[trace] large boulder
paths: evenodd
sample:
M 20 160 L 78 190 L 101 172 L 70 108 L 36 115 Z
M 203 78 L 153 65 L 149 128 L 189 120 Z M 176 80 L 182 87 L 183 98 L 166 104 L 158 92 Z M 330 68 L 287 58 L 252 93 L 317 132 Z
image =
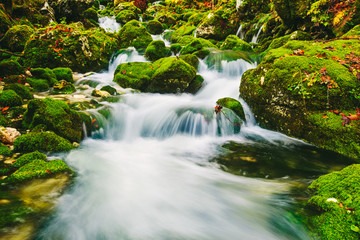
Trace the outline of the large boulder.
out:
M 120 64 L 117 68 L 114 74 L 114 81 L 124 88 L 131 88 L 140 90 L 145 92 L 150 84 L 151 78 L 154 72 L 154 68 L 151 63 L 145 62 L 134 62 L 128 63 Z
M 171 36 L 171 41 L 174 42 L 178 42 L 181 38 L 182 37 L 186 35 L 190 35 L 193 36 L 195 31 L 196 27 L 192 25 L 183 25 L 174 31 Z
M 130 21 L 133 20 L 137 20 L 138 18 L 137 14 L 134 12 L 130 10 L 122 10 L 124 11 L 120 11 L 116 16 L 116 21 L 120 23 L 125 24 Z
M 21 98 L 15 91 L 11 90 L 6 90 L 2 92 L 1 91 L 0 100 L 0 106 L 3 107 L 10 107 L 21 106 L 22 104 L 23 103 Z
M 343 118 L 327 111 L 336 110 L 354 114 L 358 103 L 360 84 L 357 73 L 354 74 L 353 69 L 357 65 L 351 60 L 360 54 L 359 50 L 352 47 L 356 44 L 356 40 L 338 40 L 327 42 L 290 41 L 281 48 L 270 50 L 256 69 L 250 70 L 244 74 L 240 88 L 241 95 L 251 107 L 260 125 L 307 141 L 318 146 L 356 158 L 360 157 L 360 140 L 356 135 L 360 134 L 359 121 L 352 121 L 353 125 L 342 124 Z M 350 130 L 345 131 L 346 127 Z
M 95 0 L 49 0 L 49 3 L 51 7 L 55 10 L 55 16 L 58 21 L 65 17 L 67 21 L 72 21 L 74 22 L 82 20 L 84 15 L 83 15 L 86 10 L 90 8 L 94 4 Z
M 17 61 L 7 59 L 0 62 L 0 77 L 8 76 L 13 75 L 20 75 L 24 73 L 24 71 L 22 67 Z
M 25 44 L 30 38 L 34 31 L 32 28 L 26 25 L 15 25 L 7 31 L 4 37 L 5 38 L 2 38 L 0 43 L 3 48 L 6 48 L 14 52 L 20 52 L 24 50 Z
M 149 32 L 150 33 L 155 35 L 157 34 L 161 34 L 164 30 L 162 24 L 158 21 L 154 20 L 150 20 L 148 23 L 147 27 Z
M 120 47 L 125 48 L 132 46 L 138 49 L 145 49 L 150 43 L 153 40 L 150 34 L 146 29 L 139 21 L 135 20 L 131 20 L 131 21 L 127 23 L 122 27 L 118 33 L 119 43 L 120 41 Z
M 145 53 L 145 57 L 151 61 L 155 61 L 161 58 L 165 57 L 168 51 L 166 47 L 164 42 L 161 40 L 155 40 L 150 43 L 146 49 Z
M 238 37 L 235 35 L 229 35 L 224 42 L 220 47 L 221 50 L 225 50 L 242 51 L 253 51 L 253 50 L 250 44 L 242 40 Z
M 83 136 L 82 133 L 82 121 L 79 115 L 76 111 L 70 109 L 67 104 L 59 100 L 55 100 L 50 98 L 42 99 L 37 99 L 31 100 L 28 105 L 28 108 L 24 115 L 23 120 L 23 126 L 26 128 L 33 128 L 41 124 L 45 126 L 47 130 L 53 131 L 60 136 L 65 138 L 73 142 L 80 142 Z
M 52 68 L 61 67 L 70 67 L 72 70 L 81 72 L 100 71 L 108 66 L 108 62 L 114 52 L 118 47 L 117 39 L 112 35 L 100 30 L 91 29 L 86 31 L 80 22 L 75 24 L 65 25 L 60 24 L 54 27 L 43 28 L 38 30 L 27 43 L 25 47 L 25 65 L 32 67 L 48 67 Z

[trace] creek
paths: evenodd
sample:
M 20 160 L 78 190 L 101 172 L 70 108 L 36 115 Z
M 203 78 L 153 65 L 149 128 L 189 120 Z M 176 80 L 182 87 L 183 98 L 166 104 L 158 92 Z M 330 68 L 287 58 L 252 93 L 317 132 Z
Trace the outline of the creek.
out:
M 296 200 L 292 194 L 293 187 L 300 183 L 308 184 L 309 180 L 338 166 L 324 163 L 335 156 L 285 135 L 260 128 L 256 123 L 246 103 L 240 99 L 246 112 L 246 119 L 239 132 L 234 131 L 234 126 L 223 115 L 217 116 L 213 111 L 218 98 L 229 97 L 239 99 L 239 86 L 242 74 L 247 70 L 256 67 L 256 63 L 251 63 L 240 58 L 229 60 L 223 52 L 214 52 L 206 59 L 200 62 L 198 72 L 205 80 L 203 87 L 197 94 L 171 94 L 127 93 L 121 96 L 121 102 L 108 104 L 112 113 L 102 129 L 83 141 L 78 149 L 71 151 L 64 159 L 77 173 L 73 186 L 60 198 L 56 211 L 43 225 L 35 239 L 65 239 L 69 240 L 108 239 L 127 239 L 131 240 L 154 239 L 183 239 L 190 240 L 215 239 L 311 239 L 308 229 L 297 214 Z M 100 82 L 100 86 L 112 84 L 113 76 L 116 67 L 120 62 L 147 61 L 133 49 L 129 49 L 113 59 L 107 71 L 86 77 L 87 80 Z M 245 165 L 226 167 L 226 162 L 232 159 L 237 151 L 242 152 L 235 155 L 245 158 Z M 270 171 L 263 176 L 255 174 L 263 168 Z M 247 166 L 255 161 L 259 164 L 253 168 Z M 225 144 L 230 144 L 233 148 L 225 148 Z

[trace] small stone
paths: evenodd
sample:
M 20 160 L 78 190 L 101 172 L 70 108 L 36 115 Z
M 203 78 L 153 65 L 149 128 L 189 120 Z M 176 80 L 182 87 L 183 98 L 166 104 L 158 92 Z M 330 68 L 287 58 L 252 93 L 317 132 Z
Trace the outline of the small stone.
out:
M 94 89 L 91 95 L 97 97 L 109 97 L 112 95 L 106 91 L 103 91 L 95 89 L 95 91 Z
M 12 164 L 16 162 L 16 160 L 12 159 L 8 159 L 4 161 L 4 164 Z
M 325 201 L 330 202 L 336 202 L 334 203 L 338 202 L 338 200 L 334 198 L 329 198 Z
M 1 127 L 3 128 L 0 128 L 0 141 L 3 143 L 9 144 L 13 144 L 16 138 L 22 135 L 21 134 L 21 133 L 14 128 L 8 128 L 10 127 L 5 128 Z

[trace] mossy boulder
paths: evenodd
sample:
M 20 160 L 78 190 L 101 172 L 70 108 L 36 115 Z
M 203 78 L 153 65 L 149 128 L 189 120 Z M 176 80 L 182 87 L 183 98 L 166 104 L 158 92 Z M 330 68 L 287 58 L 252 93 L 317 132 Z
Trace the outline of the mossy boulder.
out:
M 229 35 L 221 46 L 220 49 L 223 50 L 244 51 L 253 51 L 251 45 L 248 43 L 242 40 L 238 37 L 235 35 Z
M 80 21 L 84 19 L 84 15 L 87 9 L 91 8 L 94 4 L 96 0 L 50 0 L 48 1 L 50 5 L 55 11 L 56 20 L 60 22 L 62 18 L 66 18 L 67 21 L 72 22 Z
M 13 60 L 12 60 L 7 59 L 0 62 L 0 77 L 8 76 L 13 75 L 19 75 L 24 73 L 24 71 L 22 67 L 17 61 Z
M 18 83 L 14 83 L 16 84 L 12 84 L 5 86 L 4 90 L 13 90 L 19 96 L 23 99 L 25 99 L 29 100 L 34 98 L 30 91 L 30 89 L 28 87 Z
M 306 0 L 308 1 L 294 0 L 277 0 L 273 1 L 275 8 L 276 11 L 280 17 L 282 21 L 286 26 L 291 27 L 295 26 L 298 24 L 300 25 L 305 23 L 307 16 L 308 8 L 309 4 L 314 1 L 312 1 Z
M 150 34 L 151 34 L 155 35 L 160 34 L 164 31 L 163 26 L 159 21 L 154 20 L 150 20 L 148 23 L 147 27 Z
M 163 58 L 158 60 L 153 64 L 156 69 L 152 77 L 151 83 L 149 87 L 150 92 L 168 93 L 172 93 L 183 92 L 189 85 L 194 79 L 196 75 L 196 69 L 181 59 L 177 58 L 170 57 L 168 58 Z
M 28 153 L 23 155 L 16 159 L 16 162 L 11 165 L 11 167 L 15 168 L 19 168 L 35 160 L 46 160 L 47 156 L 45 154 L 41 153 L 38 151 L 33 151 L 35 152 Z
M 151 78 L 154 72 L 154 68 L 151 63 L 145 62 L 133 62 L 129 63 L 124 63 L 119 65 L 116 70 L 114 74 L 114 81 L 124 88 L 132 88 L 137 89 L 141 91 L 146 91 L 149 84 L 150 84 Z
M 193 36 L 195 31 L 196 27 L 192 25 L 184 25 L 175 30 L 171 36 L 171 41 L 174 42 L 178 42 L 180 38 L 186 35 L 190 35 Z
M 151 36 L 149 32 L 146 29 L 140 22 L 136 20 L 132 20 L 124 25 L 120 30 L 118 33 L 118 36 L 121 48 L 126 48 L 132 46 L 138 49 L 144 49 L 153 41 Z
M 47 68 L 33 68 L 32 70 L 31 68 L 31 73 L 34 78 L 41 79 L 45 79 L 49 85 L 50 86 L 52 86 L 58 82 L 55 74 L 51 69 Z
M 60 24 L 55 27 L 42 28 L 37 30 L 30 40 L 26 43 L 24 52 L 25 56 L 24 61 L 25 65 L 33 68 L 38 67 L 47 67 L 51 68 L 64 67 L 68 67 L 75 71 L 82 72 L 99 71 L 107 67 L 109 60 L 114 52 L 118 49 L 118 43 L 116 37 L 110 33 L 106 33 L 102 30 L 100 28 L 85 30 L 81 23 L 73 23 L 75 24 L 65 25 Z
M 217 104 L 223 107 L 227 108 L 231 110 L 238 116 L 243 120 L 245 120 L 245 114 L 242 106 L 240 102 L 239 101 L 232 98 L 227 97 L 227 98 L 218 99 Z
M 0 144 L 0 155 L 7 156 L 11 156 L 12 152 L 9 147 L 6 146 L 1 143 Z
M 190 54 L 200 50 L 204 47 L 203 46 L 199 40 L 197 39 L 194 40 L 190 43 L 181 49 L 180 53 L 183 54 Z
M 48 81 L 49 80 L 43 79 L 31 78 L 27 78 L 27 80 L 26 80 L 30 85 L 32 87 L 33 91 L 37 92 L 41 92 L 48 91 L 50 88 Z
M 314 181 L 308 188 L 312 195 L 306 206 L 315 212 L 310 217 L 310 222 L 314 228 L 314 231 L 318 233 L 321 239 L 338 239 L 342 240 L 349 239 L 359 239 L 358 224 L 360 220 L 360 216 L 358 212 L 360 207 L 360 202 L 359 198 L 360 190 L 359 184 L 360 178 L 360 164 L 356 164 L 345 168 L 343 170 L 335 172 L 322 176 Z
M 0 43 L 3 48 L 6 48 L 14 52 L 22 52 L 24 49 L 26 43 L 34 32 L 34 30 L 30 27 L 26 25 L 15 25 L 7 31 L 4 37 L 2 38 Z
M 170 47 L 171 52 L 176 55 L 176 54 L 180 53 L 181 49 L 182 49 L 182 45 L 180 44 L 174 43 L 176 44 L 172 44 Z
M 360 37 L 360 25 L 358 25 L 354 27 L 342 36 L 344 38 L 349 38 L 353 37 L 356 38 Z
M 185 92 L 193 94 L 197 93 L 201 88 L 203 84 L 204 80 L 204 78 L 200 75 L 196 75 L 195 79 L 193 80 L 185 90 Z
M 195 55 L 191 54 L 184 54 L 186 55 L 182 55 L 178 58 L 180 58 L 186 62 L 191 66 L 192 66 L 196 69 L 198 69 L 198 67 L 200 62 L 199 60 Z
M 138 18 L 137 14 L 134 12 L 130 10 L 122 10 L 124 11 L 120 11 L 116 16 L 116 21 L 120 23 L 125 24 L 130 21 L 133 20 L 137 20 Z
M 176 20 L 173 16 L 168 13 L 159 13 L 161 14 L 157 14 L 156 19 L 158 21 L 163 24 L 164 24 L 169 27 L 176 24 Z
M 350 67 L 339 63 L 349 61 L 349 57 L 360 54 L 360 49 L 354 40 L 337 40 L 328 42 L 294 41 L 290 41 L 282 47 L 270 50 L 256 69 L 250 70 L 243 75 L 240 90 L 241 95 L 250 106 L 261 126 L 287 134 L 307 141 L 318 146 L 341 153 L 354 158 L 360 157 L 359 139 L 353 134 L 358 134 L 357 128 L 352 126 L 342 127 L 341 116 L 332 116 L 327 110 L 349 111 L 354 114 L 358 103 L 357 98 L 360 84 Z M 347 127 L 354 130 L 346 131 Z
M 84 14 L 83 12 L 85 18 L 89 20 L 91 20 L 97 22 L 98 22 L 99 18 L 98 20 L 98 15 L 96 10 L 93 8 L 87 8 L 89 9 L 85 10 Z
M 0 106 L 3 107 L 8 107 L 21 106 L 23 103 L 21 98 L 15 91 L 11 90 L 6 90 L 2 92 L 1 91 L 0 100 Z
M 57 81 L 64 80 L 68 82 L 73 83 L 74 81 L 73 77 L 73 73 L 71 69 L 69 68 L 58 67 L 60 68 L 56 68 L 52 69 L 53 73 L 55 74 Z
M 76 89 L 73 83 L 68 82 L 64 80 L 61 80 L 53 86 L 53 89 L 51 93 L 56 94 L 68 94 L 73 93 L 77 90 Z
M 151 61 L 155 61 L 161 58 L 165 57 L 168 51 L 166 47 L 164 42 L 161 40 L 155 40 L 150 43 L 146 49 L 145 53 L 145 57 L 149 60 Z
M 53 131 L 60 136 L 65 138 L 73 142 L 80 142 L 82 138 L 82 123 L 81 119 L 79 115 L 76 111 L 70 109 L 67 104 L 59 100 L 55 100 L 50 98 L 42 99 L 37 99 L 31 100 L 28 105 L 28 108 L 24 115 L 23 120 L 23 126 L 26 128 L 33 128 L 40 124 L 45 125 L 47 130 Z
M 105 91 L 109 93 L 111 95 L 117 95 L 117 90 L 113 87 L 109 85 L 105 85 L 107 86 L 104 86 L 99 90 L 104 91 Z
M 53 176 L 53 174 L 64 173 L 62 172 L 72 173 L 72 171 L 62 160 L 56 159 L 58 160 L 46 161 L 38 159 L 37 159 L 21 167 L 13 173 L 7 178 L 5 180 L 6 183 L 19 183 L 33 179 L 44 178 L 48 178 Z

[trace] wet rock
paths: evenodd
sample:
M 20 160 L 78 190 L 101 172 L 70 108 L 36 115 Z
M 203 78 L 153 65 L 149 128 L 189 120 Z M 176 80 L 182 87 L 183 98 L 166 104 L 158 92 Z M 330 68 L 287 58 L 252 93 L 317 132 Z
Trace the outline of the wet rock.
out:
M 229 35 L 224 42 L 220 47 L 221 50 L 225 50 L 242 51 L 253 51 L 253 50 L 250 44 L 242 40 L 238 37 L 234 35 Z
M 109 92 L 95 89 L 93 90 L 91 95 L 95 97 L 110 97 L 111 95 Z
M 2 92 L 0 96 L 0 106 L 3 107 L 8 107 L 21 106 L 23 103 L 21 98 L 15 91 L 11 90 L 6 90 Z
M 147 27 L 150 34 L 155 34 L 153 35 L 161 34 L 164 30 L 162 24 L 158 21 L 154 20 L 150 20 L 148 23 Z
M 4 60 L 0 62 L 0 77 L 8 76 L 13 75 L 20 75 L 24 73 L 24 69 L 22 67 L 17 61 L 13 60 Z
M 49 3 L 51 7 L 55 10 L 55 15 L 57 20 L 60 22 L 61 18 L 65 17 L 67 21 L 72 21 L 74 22 L 82 20 L 84 16 L 84 12 L 88 9 L 94 4 L 95 0 L 49 0 Z
M 243 120 L 245 120 L 245 114 L 243 108 L 241 104 L 238 100 L 231 98 L 222 98 L 217 101 L 217 104 L 223 107 L 227 108 L 231 110 Z
M 1 143 L 0 144 L 0 157 L 1 155 L 6 157 L 8 156 L 11 156 L 12 152 L 10 148 Z
M 107 86 L 104 86 L 99 90 L 104 91 L 105 91 L 109 93 L 111 95 L 116 95 L 118 94 L 116 89 L 113 87 L 109 85 L 105 85 Z
M 26 86 L 18 83 L 14 83 L 16 84 L 10 84 L 5 86 L 4 89 L 5 90 L 12 90 L 16 92 L 23 100 L 29 100 L 34 98 L 30 91 L 29 87 Z
M 120 11 L 116 16 L 116 21 L 120 23 L 125 24 L 130 21 L 133 20 L 137 20 L 138 18 L 137 14 L 134 12 L 130 10 L 122 10 L 124 11 Z
M 21 136 L 21 134 L 17 129 L 8 127 L 4 128 L 5 127 L 0 127 L 0 140 L 2 143 L 9 144 L 13 144 L 16 138 L 20 136 Z
M 60 67 L 58 68 L 52 69 L 53 73 L 55 74 L 57 81 L 64 80 L 68 82 L 72 83 L 74 82 L 73 73 L 71 69 L 69 68 L 64 68 Z

